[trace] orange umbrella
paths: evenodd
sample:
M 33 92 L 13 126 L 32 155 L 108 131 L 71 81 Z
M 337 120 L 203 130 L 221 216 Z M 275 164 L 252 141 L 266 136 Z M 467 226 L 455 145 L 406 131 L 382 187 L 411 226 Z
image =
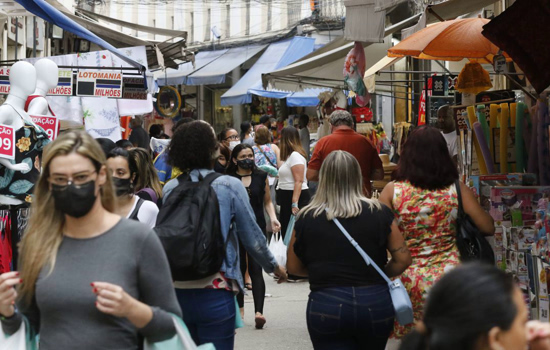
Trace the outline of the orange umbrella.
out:
M 483 26 L 489 22 L 489 19 L 477 18 L 469 19 L 458 19 L 441 22 L 427 27 L 405 39 L 397 45 L 388 50 L 388 57 L 399 57 L 410 56 L 421 59 L 430 59 L 452 61 L 459 61 L 467 57 L 471 62 L 488 63 L 492 63 L 494 56 L 498 54 L 499 48 L 493 44 L 481 34 L 483 30 Z M 511 59 L 505 54 L 507 61 Z

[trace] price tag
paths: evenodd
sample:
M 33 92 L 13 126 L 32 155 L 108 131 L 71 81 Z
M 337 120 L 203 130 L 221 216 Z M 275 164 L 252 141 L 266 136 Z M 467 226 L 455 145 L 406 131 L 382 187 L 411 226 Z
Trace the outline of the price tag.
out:
M 5 125 L 0 125 L 0 158 L 15 159 L 15 128 Z
M 42 127 L 47 133 L 49 138 L 53 141 L 57 137 L 59 129 L 59 120 L 54 116 L 49 116 L 31 115 L 31 118 L 35 124 Z

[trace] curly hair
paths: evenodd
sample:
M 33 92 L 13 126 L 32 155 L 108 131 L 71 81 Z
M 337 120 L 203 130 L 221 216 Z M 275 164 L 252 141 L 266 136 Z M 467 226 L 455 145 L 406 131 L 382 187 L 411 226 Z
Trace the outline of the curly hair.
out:
M 176 167 L 184 171 L 188 171 L 194 169 L 213 169 L 213 163 L 212 157 L 218 147 L 218 143 L 213 129 L 208 123 L 201 121 L 194 121 L 180 126 L 176 131 L 170 143 L 168 150 L 169 161 L 171 165 Z

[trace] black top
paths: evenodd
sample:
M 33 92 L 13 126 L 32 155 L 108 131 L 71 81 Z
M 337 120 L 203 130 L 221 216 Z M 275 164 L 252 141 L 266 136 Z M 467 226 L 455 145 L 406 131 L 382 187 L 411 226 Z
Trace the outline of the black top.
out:
M 140 126 L 141 127 L 136 127 L 132 128 L 131 135 L 130 133 L 129 141 L 137 147 L 142 148 L 148 150 L 150 149 L 149 142 L 150 142 L 149 135 L 145 129 L 144 128 Z
M 267 173 L 259 169 L 255 169 L 251 176 L 251 181 L 250 185 L 246 189 L 249 195 L 250 199 L 250 203 L 256 217 L 256 221 L 261 230 L 265 233 L 266 229 L 266 222 L 264 212 L 264 201 L 265 189 L 266 185 Z M 241 176 L 237 174 L 232 175 L 241 180 L 243 180 Z
M 295 224 L 296 238 L 294 249 L 297 256 L 308 269 L 311 290 L 334 287 L 362 286 L 385 283 L 384 280 L 372 266 L 367 266 L 362 257 L 339 229 L 334 222 L 328 221 L 324 212 L 315 219 L 310 211 L 307 215 L 298 219 Z M 383 268 L 387 263 L 387 239 L 391 231 L 391 225 L 394 219 L 394 215 L 388 207 L 382 205 L 382 210 L 375 209 L 372 213 L 365 202 L 360 216 L 348 219 L 339 219 L 342 225 L 379 267 Z

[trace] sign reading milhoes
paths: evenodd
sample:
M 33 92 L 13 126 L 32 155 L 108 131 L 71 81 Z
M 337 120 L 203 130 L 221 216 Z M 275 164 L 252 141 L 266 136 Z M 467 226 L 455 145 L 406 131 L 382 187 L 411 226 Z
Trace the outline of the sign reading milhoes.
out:
M 114 98 L 122 98 L 122 72 L 108 72 L 86 71 L 79 71 L 77 74 L 77 88 L 76 95 L 79 96 L 105 97 Z
M 147 98 L 147 90 L 145 87 L 145 79 L 141 77 L 123 77 L 123 84 L 124 87 L 123 92 L 123 99 L 127 99 L 146 100 Z
M 58 134 L 59 130 L 59 121 L 57 117 L 53 116 L 31 115 L 31 118 L 35 124 L 43 128 L 46 132 L 51 141 L 55 140 Z
M 73 96 L 73 74 L 72 70 L 64 70 L 60 69 L 58 72 L 58 85 L 54 88 L 53 88 L 48 91 L 47 95 L 52 96 Z
M 0 67 L 0 94 L 8 94 L 10 90 L 9 74 L 10 70 L 8 67 Z
M 7 125 L 0 124 L 0 158 L 4 158 L 13 160 L 15 157 L 15 146 L 16 148 L 15 139 L 15 128 Z

